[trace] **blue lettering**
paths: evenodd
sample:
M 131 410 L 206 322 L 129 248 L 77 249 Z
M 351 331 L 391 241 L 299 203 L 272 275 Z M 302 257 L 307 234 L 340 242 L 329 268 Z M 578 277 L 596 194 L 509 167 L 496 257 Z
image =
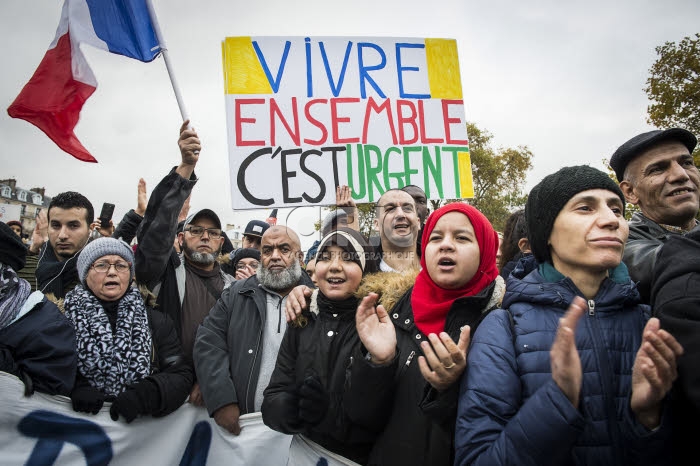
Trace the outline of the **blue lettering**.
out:
M 431 94 L 413 94 L 405 92 L 403 80 L 403 71 L 412 71 L 414 72 L 419 71 L 419 67 L 410 67 L 402 65 L 401 54 L 401 48 L 425 49 L 425 44 L 409 43 L 396 43 L 396 51 L 397 69 L 399 90 L 401 98 L 410 99 L 429 99 Z
M 327 55 L 323 42 L 319 43 L 321 53 L 329 84 L 331 88 L 334 97 L 338 97 L 339 94 L 342 88 L 352 46 L 352 42 L 350 40 L 347 45 L 346 50 L 337 85 L 334 82 Z
M 53 464 L 60 453 L 64 443 L 72 443 L 81 449 L 85 457 L 87 466 L 97 466 L 108 465 L 113 456 L 111 441 L 102 428 L 95 423 L 83 419 L 75 418 L 44 410 L 36 410 L 25 416 L 18 424 L 18 430 L 24 435 L 31 438 L 36 438 L 37 442 L 26 464 L 28 466 L 48 466 Z
M 385 52 L 378 45 L 371 43 L 357 43 L 358 53 L 358 62 L 360 86 L 361 98 L 366 99 L 367 95 L 365 87 L 365 81 L 368 82 L 381 98 L 386 98 L 386 96 L 377 84 L 370 76 L 368 72 L 381 69 L 385 67 L 387 61 Z M 365 67 L 363 57 L 363 49 L 370 48 L 375 50 L 380 56 L 381 60 L 379 64 Z
M 259 47 L 257 41 L 253 41 L 252 43 L 261 65 L 272 88 L 274 93 L 278 93 L 279 86 L 291 45 L 290 41 L 285 41 L 285 47 L 277 73 L 276 79 L 273 79 L 271 72 L 262 52 Z

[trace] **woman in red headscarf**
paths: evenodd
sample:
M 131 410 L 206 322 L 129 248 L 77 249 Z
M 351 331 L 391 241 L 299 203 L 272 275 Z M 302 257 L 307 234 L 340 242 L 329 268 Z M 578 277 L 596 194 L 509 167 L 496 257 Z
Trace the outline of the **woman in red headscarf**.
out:
M 454 432 L 459 383 L 466 366 L 466 355 L 471 333 L 489 311 L 499 306 L 506 287 L 495 264 L 499 238 L 487 218 L 475 208 L 463 203 L 452 203 L 437 210 L 427 219 L 422 238 L 421 269 L 414 283 L 390 309 L 384 299 L 387 283 L 396 283 L 384 274 L 375 275 L 381 282 L 374 293 L 369 293 L 363 300 L 357 312 L 357 329 L 368 355 L 353 366 L 350 383 L 362 384 L 362 378 L 369 379 L 367 372 L 377 367 L 398 362 L 396 374 L 392 381 L 396 385 L 390 400 L 368 400 L 369 404 L 391 403 L 393 407 L 381 435 L 377 438 L 368 465 L 452 465 L 454 460 Z M 392 326 L 396 329 L 396 343 L 386 337 L 386 330 Z

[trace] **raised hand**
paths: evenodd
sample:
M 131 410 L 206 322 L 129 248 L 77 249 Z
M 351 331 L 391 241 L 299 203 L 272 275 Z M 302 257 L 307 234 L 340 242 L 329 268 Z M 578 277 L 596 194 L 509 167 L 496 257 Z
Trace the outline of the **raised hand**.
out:
M 466 357 L 470 339 L 470 326 L 464 326 L 461 330 L 457 345 L 446 332 L 441 332 L 439 336 L 432 333 L 428 335 L 430 342 L 423 341 L 420 346 L 425 356 L 420 356 L 418 362 L 421 373 L 426 380 L 438 391 L 444 391 L 457 381 L 466 368 Z
M 560 319 L 555 339 L 550 351 L 550 358 L 552 377 L 555 382 L 571 402 L 573 406 L 578 407 L 582 380 L 582 370 L 580 358 L 575 342 L 575 329 L 587 306 L 586 301 L 577 295 L 571 303 L 565 315 Z
M 137 206 L 134 212 L 140 215 L 140 216 L 144 216 L 147 206 L 148 199 L 146 189 L 146 183 L 144 179 L 140 178 L 138 183 L 137 192 Z
M 397 342 L 395 329 L 385 309 L 382 305 L 376 305 L 378 298 L 377 293 L 370 293 L 363 298 L 356 312 L 356 326 L 358 334 L 363 344 L 371 356 L 371 361 L 375 364 L 385 364 L 393 360 L 396 354 L 396 348 Z
M 32 242 L 28 250 L 33 253 L 38 253 L 43 244 L 48 240 L 48 223 L 47 210 L 43 208 L 36 217 L 36 224 L 32 234 Z
M 630 402 L 630 406 L 640 423 L 651 429 L 659 426 L 661 410 L 661 402 L 667 394 L 677 377 L 677 358 L 683 354 L 683 348 L 671 334 L 661 329 L 658 318 L 651 318 L 647 323 L 643 331 L 642 342 L 636 356 L 632 374 L 632 392 Z
M 182 158 L 182 164 L 194 165 L 198 162 L 199 154 L 201 150 L 201 143 L 194 128 L 190 128 L 190 120 L 187 120 L 182 123 L 180 130 L 180 135 L 178 142 Z

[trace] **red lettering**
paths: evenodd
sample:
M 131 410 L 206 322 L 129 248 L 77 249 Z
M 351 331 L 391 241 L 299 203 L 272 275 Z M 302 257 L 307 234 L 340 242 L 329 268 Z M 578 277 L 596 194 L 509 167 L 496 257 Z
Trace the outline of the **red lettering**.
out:
M 277 104 L 274 98 L 270 98 L 270 129 L 271 145 L 276 147 L 276 133 L 275 116 L 277 116 L 279 120 L 284 126 L 293 142 L 297 147 L 301 145 L 300 142 L 299 123 L 298 119 L 297 98 L 292 96 L 292 103 L 294 127 L 294 131 L 293 132 L 288 122 L 285 118 L 281 110 Z
M 235 121 L 236 143 L 237 146 L 265 146 L 265 140 L 253 140 L 247 141 L 243 139 L 242 132 L 242 126 L 244 123 L 249 124 L 257 123 L 255 118 L 245 118 L 241 116 L 241 109 L 243 105 L 258 105 L 266 103 L 264 99 L 235 99 Z
M 458 139 L 452 139 L 451 134 L 450 125 L 458 123 L 462 125 L 462 121 L 458 118 L 449 118 L 449 105 L 463 105 L 463 100 L 442 100 L 442 109 L 443 115 L 444 127 L 446 138 L 446 143 L 448 144 L 467 145 L 468 143 L 467 139 L 462 140 Z
M 445 139 L 439 138 L 430 138 L 426 135 L 425 120 L 424 104 L 424 100 L 418 100 L 418 112 L 420 124 L 420 135 L 422 144 L 443 143 Z
M 399 144 L 403 145 L 414 144 L 418 139 L 418 129 L 416 121 L 417 115 L 416 109 L 412 101 L 408 100 L 397 100 L 397 122 L 399 133 Z M 407 123 L 413 130 L 413 136 L 410 140 L 405 137 L 404 127 Z M 404 116 L 403 107 L 410 109 L 410 116 Z
M 359 137 L 351 138 L 339 138 L 339 123 L 350 123 L 350 117 L 342 117 L 338 116 L 338 104 L 349 103 L 356 103 L 360 101 L 360 98 L 331 98 L 331 110 L 332 132 L 332 139 L 334 144 L 342 144 L 359 143 L 360 139 Z
M 367 139 L 368 127 L 370 119 L 370 112 L 373 111 L 378 115 L 384 111 L 386 114 L 386 118 L 392 137 L 392 141 L 394 145 L 397 144 L 397 138 L 393 120 L 393 115 L 391 109 L 391 103 L 390 99 L 385 99 L 381 105 L 377 105 L 377 104 L 371 95 L 368 100 L 365 112 L 362 134 L 362 144 L 367 144 Z
M 311 115 L 310 108 L 312 105 L 319 104 L 327 104 L 329 100 L 325 99 L 315 99 L 308 102 L 305 106 L 304 113 L 307 120 L 309 123 L 321 130 L 321 138 L 317 140 L 313 140 L 308 138 L 303 139 L 305 144 L 321 145 L 325 143 L 328 137 L 328 132 L 323 123 L 316 119 Z

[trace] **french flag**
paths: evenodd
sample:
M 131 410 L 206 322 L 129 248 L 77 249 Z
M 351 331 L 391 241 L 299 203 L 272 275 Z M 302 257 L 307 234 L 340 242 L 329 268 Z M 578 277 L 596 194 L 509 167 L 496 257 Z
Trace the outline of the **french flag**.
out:
M 75 136 L 74 131 L 83 105 L 96 89 L 97 81 L 80 48 L 81 44 L 88 44 L 101 49 L 145 62 L 153 61 L 161 51 L 145 0 L 65 0 L 55 38 L 34 74 L 8 109 L 10 117 L 23 119 L 38 127 L 63 150 L 80 160 L 88 162 L 97 162 Z

